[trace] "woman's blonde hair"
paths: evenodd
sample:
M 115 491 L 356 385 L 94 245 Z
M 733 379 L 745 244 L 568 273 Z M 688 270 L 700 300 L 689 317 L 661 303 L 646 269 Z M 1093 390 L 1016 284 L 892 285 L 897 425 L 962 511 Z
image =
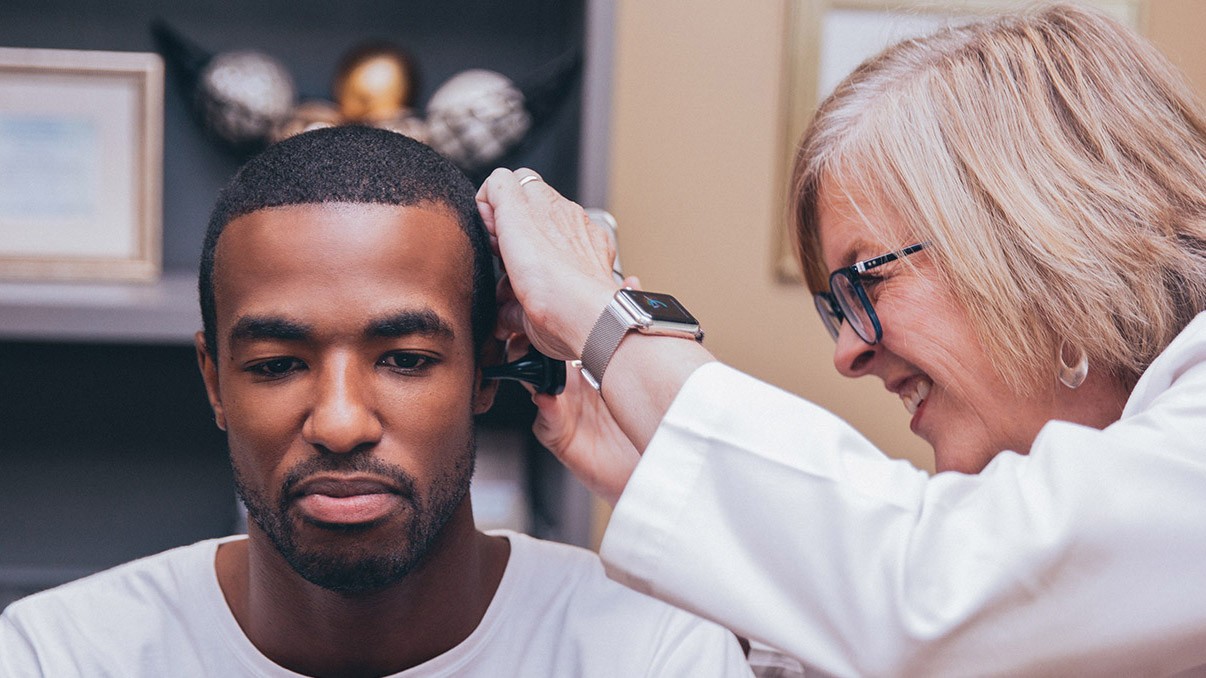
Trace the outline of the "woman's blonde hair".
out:
M 793 176 L 795 234 L 806 282 L 815 293 L 829 285 L 819 246 L 818 221 L 820 189 L 865 196 L 901 219 L 911 240 L 933 242 L 929 254 L 963 303 L 1005 379 L 1022 393 L 1053 377 L 1056 355 L 1064 339 L 1083 348 L 1095 369 L 1105 369 L 1129 387 L 1181 329 L 1206 305 L 1206 117 L 1183 78 L 1153 47 L 1111 19 L 1072 5 L 1054 5 L 957 27 L 894 46 L 860 66 L 821 105 L 798 149 Z M 868 224 L 874 233 L 886 236 L 880 224 Z

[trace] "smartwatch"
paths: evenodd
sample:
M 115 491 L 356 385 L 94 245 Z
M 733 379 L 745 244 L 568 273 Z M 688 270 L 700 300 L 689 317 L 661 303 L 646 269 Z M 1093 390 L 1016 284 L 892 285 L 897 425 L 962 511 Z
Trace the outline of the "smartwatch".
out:
M 585 343 L 581 359 L 582 374 L 595 389 L 599 389 L 606 368 L 625 335 L 632 329 L 645 334 L 679 337 L 702 341 L 704 335 L 697 320 L 670 294 L 647 292 L 625 288 L 617 291 L 613 298 L 598 318 Z

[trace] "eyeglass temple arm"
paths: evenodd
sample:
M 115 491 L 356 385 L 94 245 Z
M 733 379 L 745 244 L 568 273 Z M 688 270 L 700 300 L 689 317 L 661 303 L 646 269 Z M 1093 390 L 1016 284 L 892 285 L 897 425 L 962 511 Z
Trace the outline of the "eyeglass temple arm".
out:
M 925 241 L 904 248 L 900 250 L 892 252 L 864 261 L 856 263 L 850 267 L 857 273 L 862 273 L 868 270 L 888 263 L 921 250 L 930 245 L 930 241 Z

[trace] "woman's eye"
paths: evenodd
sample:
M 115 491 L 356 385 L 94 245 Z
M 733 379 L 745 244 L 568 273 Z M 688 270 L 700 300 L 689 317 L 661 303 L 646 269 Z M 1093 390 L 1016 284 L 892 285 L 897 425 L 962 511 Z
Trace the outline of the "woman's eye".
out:
M 380 362 L 384 366 L 403 371 L 417 371 L 426 367 L 432 362 L 432 358 L 421 354 L 402 352 L 398 352 L 385 355 Z
M 284 358 L 277 358 L 261 362 L 251 366 L 250 371 L 265 377 L 279 377 L 284 376 L 305 366 L 299 359 L 286 357 Z
M 876 298 L 880 284 L 886 280 L 885 276 L 873 274 L 864 274 L 859 276 L 859 282 L 870 299 L 873 300 Z
M 864 273 L 859 276 L 859 281 L 866 289 L 870 290 L 880 283 L 884 281 L 884 276 L 875 274 L 868 274 Z

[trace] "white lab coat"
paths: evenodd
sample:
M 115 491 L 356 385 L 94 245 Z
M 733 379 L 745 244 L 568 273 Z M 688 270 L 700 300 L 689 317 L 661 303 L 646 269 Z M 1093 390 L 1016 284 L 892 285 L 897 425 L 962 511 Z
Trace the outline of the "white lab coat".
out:
M 611 577 L 783 650 L 812 668 L 839 675 L 935 676 L 946 675 L 1166 675 L 1206 665 L 1206 314 L 1201 315 L 1154 361 L 1132 392 L 1121 419 L 1103 431 L 1053 420 L 1042 429 L 1028 456 L 1000 453 L 978 476 L 947 472 L 930 477 L 902 461 L 889 460 L 848 425 L 824 410 L 717 363 L 706 365 L 692 375 L 667 413 L 617 506 L 601 547 Z

